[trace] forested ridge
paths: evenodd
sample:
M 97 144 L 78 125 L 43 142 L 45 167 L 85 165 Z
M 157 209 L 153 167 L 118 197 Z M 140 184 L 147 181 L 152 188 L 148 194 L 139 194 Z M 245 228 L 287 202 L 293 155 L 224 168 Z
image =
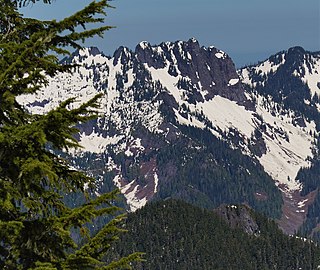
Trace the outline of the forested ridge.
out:
M 320 263 L 320 249 L 311 241 L 293 236 L 284 235 L 273 221 L 269 220 L 263 216 L 252 211 L 250 212 L 259 229 L 257 233 L 250 235 L 240 228 L 232 229 L 214 211 L 199 208 L 178 200 L 168 200 L 151 203 L 134 213 L 129 214 L 125 227 L 129 232 L 124 235 L 120 244 L 116 247 L 112 256 L 118 256 L 130 250 L 137 250 L 145 252 L 145 262 L 137 264 L 135 269 L 231 269 L 260 270 L 275 269 L 279 270 L 298 269 L 316 269 Z

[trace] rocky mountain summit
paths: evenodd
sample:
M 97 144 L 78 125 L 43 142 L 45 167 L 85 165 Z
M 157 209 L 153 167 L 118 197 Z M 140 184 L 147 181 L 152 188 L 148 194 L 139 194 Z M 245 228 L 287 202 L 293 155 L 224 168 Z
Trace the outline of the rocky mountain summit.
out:
M 282 228 L 291 234 L 312 219 L 311 229 L 317 227 L 318 217 L 309 217 L 317 199 L 318 182 L 316 178 L 318 167 L 319 94 L 320 76 L 320 54 L 308 52 L 298 47 L 279 53 L 256 65 L 237 70 L 230 57 L 224 52 L 214 47 L 201 47 L 194 38 L 187 41 L 166 42 L 156 46 L 142 41 L 134 51 L 121 46 L 110 58 L 95 48 L 86 48 L 76 52 L 66 61 L 77 65 L 72 74 L 59 74 L 50 80 L 50 84 L 33 96 L 21 96 L 19 100 L 32 113 L 44 113 L 67 98 L 77 97 L 75 106 L 100 93 L 104 94 L 100 101 L 99 118 L 79 126 L 80 132 L 77 137 L 84 148 L 70 153 L 72 165 L 86 171 L 97 178 L 97 194 L 118 186 L 126 199 L 129 209 L 134 211 L 153 199 L 179 198 L 206 208 L 214 208 L 224 203 L 229 204 L 245 203 L 257 210 L 279 220 Z

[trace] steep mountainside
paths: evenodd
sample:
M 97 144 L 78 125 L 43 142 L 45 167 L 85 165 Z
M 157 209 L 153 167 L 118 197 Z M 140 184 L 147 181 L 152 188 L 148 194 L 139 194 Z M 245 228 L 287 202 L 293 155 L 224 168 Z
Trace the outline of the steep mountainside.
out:
M 51 80 L 49 85 L 35 96 L 24 96 L 19 99 L 32 113 L 42 113 L 55 106 L 64 99 L 76 96 L 79 104 L 98 93 L 104 93 L 101 103 L 99 118 L 80 126 L 81 131 L 77 136 L 84 148 L 71 154 L 74 166 L 87 171 L 97 177 L 97 193 L 119 186 L 127 201 L 130 210 L 134 211 L 153 199 L 180 198 L 203 207 L 212 208 L 223 204 L 246 203 L 254 208 L 275 218 L 281 218 L 281 226 L 289 233 L 293 233 L 305 220 L 308 207 L 316 196 L 303 191 L 306 181 L 296 177 L 298 173 L 312 170 L 317 158 L 317 102 L 314 109 L 300 111 L 314 102 L 311 94 L 316 92 L 319 64 L 318 54 L 310 54 L 310 58 L 303 58 L 306 68 L 298 61 L 300 48 L 294 48 L 285 53 L 279 54 L 256 66 L 246 68 L 237 72 L 231 59 L 227 54 L 213 47 L 201 47 L 196 40 L 168 42 L 153 46 L 144 41 L 138 44 L 134 52 L 122 46 L 111 57 L 105 56 L 95 48 L 89 48 L 76 52 L 66 61 L 80 65 L 70 74 L 60 74 Z M 289 58 L 295 68 L 291 79 L 289 68 L 285 66 Z M 287 219 L 291 213 L 298 213 L 300 220 L 296 224 L 294 218 Z M 286 214 L 282 215 L 282 207 Z
M 320 129 L 320 105 L 319 101 L 320 89 L 320 52 L 313 53 L 306 51 L 300 47 L 295 47 L 279 53 L 262 62 L 255 66 L 246 67 L 239 71 L 240 76 L 249 94 L 256 102 L 268 100 L 269 108 L 270 112 L 281 117 L 289 110 L 294 112 L 293 124 L 297 126 L 305 127 L 306 121 L 314 123 L 317 128 L 310 133 L 314 138 L 314 144 L 313 155 L 309 156 L 309 166 L 303 166 L 293 174 L 293 180 L 300 183 L 301 187 L 296 191 L 284 197 L 284 214 L 280 223 L 285 227 L 294 225 L 290 230 L 297 229 L 303 222 L 302 231 L 308 234 L 317 234 L 314 228 L 318 227 L 320 215 L 320 208 L 317 202 L 319 199 L 318 191 L 320 184 L 319 174 L 320 170 L 319 155 L 318 133 Z M 305 149 L 304 143 L 296 143 L 297 148 Z M 286 222 L 289 218 L 293 222 Z M 308 205 L 307 209 L 304 208 Z

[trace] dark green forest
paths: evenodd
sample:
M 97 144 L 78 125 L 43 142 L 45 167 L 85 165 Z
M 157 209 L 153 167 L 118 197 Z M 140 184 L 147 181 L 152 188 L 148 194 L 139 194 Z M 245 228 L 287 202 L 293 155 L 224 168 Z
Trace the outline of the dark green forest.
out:
M 123 236 L 119 244 L 109 256 L 120 256 L 130 250 L 145 251 L 145 262 L 136 264 L 136 269 L 194 269 L 211 269 L 260 270 L 275 269 L 279 270 L 298 269 L 316 269 L 320 262 L 320 249 L 310 241 L 284 235 L 273 221 L 269 220 L 263 216 L 252 211 L 251 213 L 259 229 L 258 233 L 250 235 L 244 232 L 241 228 L 232 229 L 217 214 L 212 211 L 199 208 L 178 200 L 167 200 L 149 204 L 136 212 L 129 214 L 125 226 L 129 232 Z
M 214 137 L 210 131 L 188 126 L 181 126 L 180 129 L 186 137 L 180 139 L 179 141 L 162 148 L 157 157 L 157 162 L 159 169 L 163 174 L 168 174 L 169 167 L 174 167 L 176 171 L 174 181 L 160 183 L 160 189 L 157 195 L 159 199 L 164 199 L 168 197 L 178 198 L 202 207 L 209 208 L 217 207 L 223 203 L 247 203 L 255 209 L 266 214 L 271 217 L 276 218 L 280 217 L 281 213 L 282 198 L 279 190 L 275 187 L 274 182 L 269 175 L 265 173 L 261 165 L 253 160 L 249 157 L 244 155 L 238 150 L 232 149 L 225 142 Z M 265 194 L 265 199 L 260 199 L 256 197 L 256 193 L 260 193 Z M 166 175 L 161 176 L 166 179 Z

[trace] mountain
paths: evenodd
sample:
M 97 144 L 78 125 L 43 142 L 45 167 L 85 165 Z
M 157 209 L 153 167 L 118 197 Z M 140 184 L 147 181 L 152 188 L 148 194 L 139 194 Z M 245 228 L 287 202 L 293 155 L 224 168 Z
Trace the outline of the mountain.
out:
M 319 145 L 318 141 L 320 124 L 319 104 L 320 86 L 320 52 L 309 52 L 300 47 L 293 47 L 286 51 L 281 52 L 272 56 L 268 59 L 253 66 L 246 67 L 238 71 L 247 91 L 250 95 L 252 99 L 257 100 L 257 96 L 263 96 L 263 102 L 273 114 L 282 117 L 289 111 L 295 115 L 292 123 L 297 126 L 306 127 L 306 121 L 315 125 L 315 130 L 309 132 L 314 138 L 312 154 L 308 156 L 308 165 L 304 165 L 292 175 L 295 181 L 300 183 L 300 188 L 288 196 L 284 196 L 284 203 L 283 210 L 284 214 L 280 223 L 286 230 L 293 232 L 293 228 L 297 229 L 303 223 L 301 231 L 307 234 L 311 234 L 315 237 L 317 233 L 316 229 L 318 226 L 320 209 L 318 201 L 320 200 L 318 192 L 319 188 Z M 302 142 L 294 142 L 296 146 L 306 150 Z M 293 221 L 288 223 L 288 219 Z M 301 165 L 300 161 L 297 166 Z
M 105 94 L 101 100 L 98 119 L 79 126 L 80 132 L 77 137 L 84 148 L 69 154 L 73 166 L 86 171 L 97 178 L 96 194 L 118 187 L 126 199 L 130 211 L 134 211 L 143 206 L 149 201 L 170 198 L 178 198 L 205 208 L 215 208 L 223 204 L 246 204 L 276 220 L 284 231 L 291 234 L 307 224 L 313 230 L 317 225 L 318 217 L 313 217 L 311 225 L 308 208 L 317 214 L 318 183 L 317 179 L 318 161 L 318 130 L 319 124 L 318 101 L 320 62 L 320 54 L 307 52 L 298 47 L 275 55 L 257 65 L 237 70 L 229 55 L 214 47 L 201 47 L 194 38 L 187 41 L 167 42 L 155 46 L 143 41 L 133 51 L 121 46 L 112 57 L 104 55 L 96 48 L 86 48 L 76 52 L 66 62 L 78 65 L 71 74 L 59 74 L 35 96 L 21 96 L 19 100 L 31 113 L 43 113 L 56 106 L 64 99 L 76 96 L 78 105 L 99 93 Z M 312 232 L 305 229 L 306 234 Z
M 149 204 L 142 209 L 130 214 L 125 225 L 128 232 L 122 238 L 109 256 L 114 259 L 130 250 L 137 250 L 145 252 L 145 262 L 135 265 L 135 269 L 200 269 L 226 269 L 230 270 L 241 269 L 252 270 L 261 269 L 275 269 L 279 270 L 296 269 L 319 269 L 320 248 L 309 240 L 284 235 L 278 228 L 275 223 L 255 213 L 247 207 L 242 205 L 223 206 L 214 212 L 193 206 L 181 201 L 168 200 Z

